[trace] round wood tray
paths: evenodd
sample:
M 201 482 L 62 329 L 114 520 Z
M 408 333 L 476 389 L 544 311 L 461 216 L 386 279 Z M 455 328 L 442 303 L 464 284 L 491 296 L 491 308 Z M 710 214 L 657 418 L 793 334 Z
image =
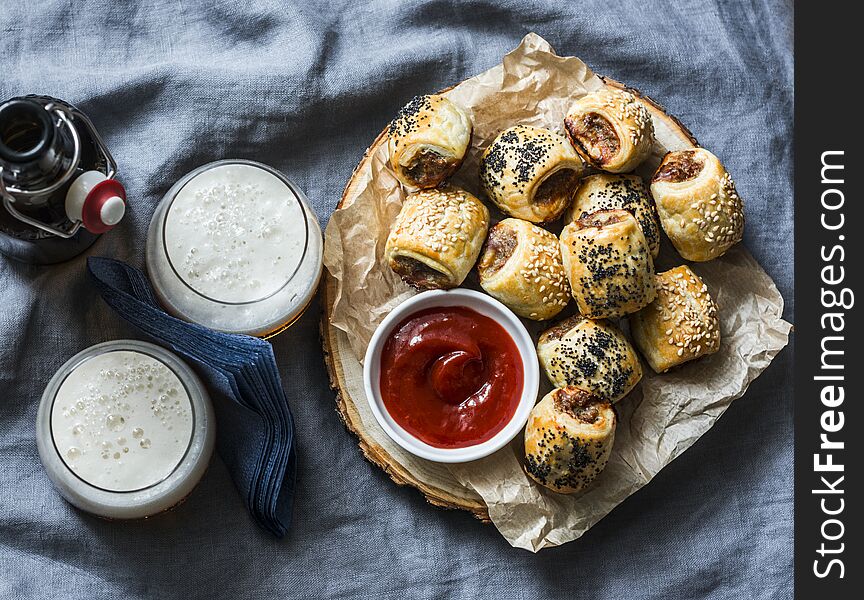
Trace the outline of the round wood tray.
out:
M 367 403 L 362 384 L 362 367 L 350 347 L 344 333 L 329 324 L 335 291 L 335 281 L 325 268 L 323 287 L 323 308 L 320 329 L 324 354 L 331 386 L 336 393 L 337 409 L 348 429 L 359 438 L 359 446 L 367 459 L 385 471 L 396 484 L 413 486 L 422 492 L 432 505 L 469 511 L 482 521 L 490 521 L 487 507 L 479 495 L 459 483 L 446 466 L 416 458 L 393 446 L 388 450 L 383 432 L 370 430 L 364 423 L 360 411 Z M 632 92 L 650 112 L 654 121 L 656 137 L 667 149 L 680 149 L 697 145 L 696 139 L 684 125 L 652 99 L 631 88 L 609 78 L 600 77 L 607 86 Z M 387 128 L 385 127 L 365 153 L 345 188 L 337 209 L 350 204 L 355 196 L 356 174 L 363 168 L 380 145 L 386 143 Z

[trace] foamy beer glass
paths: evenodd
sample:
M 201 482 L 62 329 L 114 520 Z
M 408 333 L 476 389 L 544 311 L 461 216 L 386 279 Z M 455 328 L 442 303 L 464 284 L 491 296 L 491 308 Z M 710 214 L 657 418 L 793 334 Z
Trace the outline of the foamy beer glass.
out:
M 302 191 L 278 171 L 261 163 L 245 160 L 221 160 L 197 168 L 179 180 L 166 194 L 156 209 L 149 228 L 146 255 L 148 273 L 159 300 L 170 314 L 224 332 L 245 334 L 268 338 L 286 329 L 305 311 L 314 296 L 321 276 L 323 244 L 320 226 Z
M 135 519 L 151 516 L 176 506 L 190 494 L 207 468 L 215 443 L 214 413 L 207 391 L 195 372 L 174 354 L 154 344 L 133 340 L 116 340 L 95 345 L 74 356 L 59 369 L 46 386 L 37 414 L 37 448 L 48 475 L 59 492 L 73 505 L 92 514 L 111 519 Z

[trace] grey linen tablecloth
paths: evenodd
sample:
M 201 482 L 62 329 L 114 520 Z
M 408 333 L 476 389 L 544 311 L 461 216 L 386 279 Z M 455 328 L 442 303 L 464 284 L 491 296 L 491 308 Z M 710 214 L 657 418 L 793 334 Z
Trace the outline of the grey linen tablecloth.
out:
M 788 348 L 703 439 L 578 541 L 535 555 L 509 547 L 496 531 L 466 514 L 430 507 L 416 490 L 396 487 L 383 472 L 366 462 L 336 413 L 319 346 L 317 304 L 291 329 L 274 339 L 275 353 L 298 426 L 299 476 L 293 527 L 286 539 L 279 542 L 253 524 L 218 457 L 197 489 L 178 510 L 145 522 L 107 523 L 71 508 L 52 488 L 40 464 L 34 440 L 36 406 L 44 385 L 66 358 L 94 343 L 137 335 L 104 305 L 86 276 L 83 256 L 60 266 L 40 268 L 0 261 L 0 598 L 530 598 L 613 599 L 790 598 L 792 583 L 792 443 L 791 352 Z M 411 95 L 437 90 L 493 66 L 531 30 L 548 39 L 559 53 L 579 56 L 597 71 L 627 83 L 659 100 L 727 163 L 747 204 L 746 244 L 777 283 L 788 303 L 785 317 L 792 321 L 792 9 L 788 2 L 511 2 L 438 0 L 430 2 L 117 2 L 5 2 L 0 5 L 0 97 L 43 92 L 75 103 L 92 117 L 117 158 L 131 200 L 128 218 L 89 252 L 143 265 L 145 231 L 156 203 L 175 180 L 199 164 L 226 157 L 254 158 L 284 171 L 306 191 L 324 226 L 365 147 Z

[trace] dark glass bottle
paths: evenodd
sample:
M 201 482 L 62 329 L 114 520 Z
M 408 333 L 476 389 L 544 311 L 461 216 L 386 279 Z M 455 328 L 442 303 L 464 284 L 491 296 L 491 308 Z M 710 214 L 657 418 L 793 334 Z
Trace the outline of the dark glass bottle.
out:
M 49 264 L 69 259 L 84 251 L 105 231 L 117 224 L 125 211 L 125 191 L 114 178 L 116 163 L 88 118 L 70 104 L 50 97 L 34 95 L 14 98 L 0 104 L 0 245 L 0 252 L 12 258 L 35 264 Z

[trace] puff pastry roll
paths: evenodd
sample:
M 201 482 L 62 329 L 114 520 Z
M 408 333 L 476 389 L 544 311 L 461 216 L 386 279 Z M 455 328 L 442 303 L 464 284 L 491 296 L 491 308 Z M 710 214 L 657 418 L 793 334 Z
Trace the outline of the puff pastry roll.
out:
M 616 209 L 623 209 L 633 214 L 648 244 L 652 257 L 657 258 L 660 246 L 660 229 L 654 204 L 647 187 L 638 175 L 621 175 L 601 173 L 584 177 L 577 190 L 572 204 L 565 217 L 567 223 L 584 218 L 597 211 Z
M 570 290 L 562 262 L 558 238 L 548 231 L 523 220 L 509 218 L 500 222 L 490 229 L 478 266 L 481 285 L 486 292 L 500 301 L 518 315 L 533 320 L 545 320 L 554 317 L 569 303 Z
M 554 390 L 545 396 L 531 411 L 525 431 L 525 470 L 529 476 L 543 486 L 560 493 L 574 493 L 582 490 L 594 480 L 606 467 L 614 441 L 617 419 L 611 404 L 580 388 L 570 386 Z
M 653 301 L 656 294 L 653 261 L 644 235 L 632 214 L 623 209 L 594 212 L 585 218 L 569 223 L 561 232 L 560 241 L 563 263 L 570 283 L 573 296 L 576 300 L 582 315 L 591 318 L 619 317 L 636 311 Z
M 630 318 L 630 325 L 635 344 L 655 372 L 661 373 L 683 363 L 717 351 L 720 345 L 720 332 L 716 306 L 705 284 L 688 266 L 683 265 L 657 275 L 658 286 L 656 300 Z
M 744 224 L 743 203 L 736 190 L 733 180 L 717 157 L 702 147 L 667 153 L 651 180 L 651 192 L 654 197 L 662 226 L 678 252 L 684 259 L 698 262 L 710 260 L 720 256 L 742 239 Z
M 564 127 L 570 141 L 588 162 L 600 169 L 615 173 L 631 171 L 646 158 L 654 142 L 653 122 L 647 108 L 631 94 L 622 90 L 606 88 L 587 95 L 576 101 L 565 118 Z
M 550 382 L 557 387 L 574 385 L 589 391 L 612 404 L 627 395 L 642 378 L 642 367 L 635 350 L 620 330 L 604 320 L 591 320 L 578 315 L 564 320 L 543 333 L 538 340 L 537 350 L 539 359 Z
M 484 192 L 505 214 L 535 223 L 549 222 L 558 218 L 568 206 L 584 168 L 583 162 L 571 145 L 562 135 L 542 128 L 519 125 L 500 133 L 480 158 L 480 179 Z
M 396 118 L 390 123 L 388 144 L 390 164 L 397 178 L 406 185 L 424 189 L 436 187 L 456 171 L 462 163 L 470 144 L 473 128 L 472 122 L 466 111 L 444 96 L 438 95 L 416 96 L 400 110 Z
M 472 194 L 456 188 L 417 191 L 407 196 L 388 236 L 385 248 L 385 256 L 391 268 L 407 283 L 419 289 L 439 289 L 456 287 L 462 283 L 476 261 L 487 233 L 489 213 L 484 204 Z

